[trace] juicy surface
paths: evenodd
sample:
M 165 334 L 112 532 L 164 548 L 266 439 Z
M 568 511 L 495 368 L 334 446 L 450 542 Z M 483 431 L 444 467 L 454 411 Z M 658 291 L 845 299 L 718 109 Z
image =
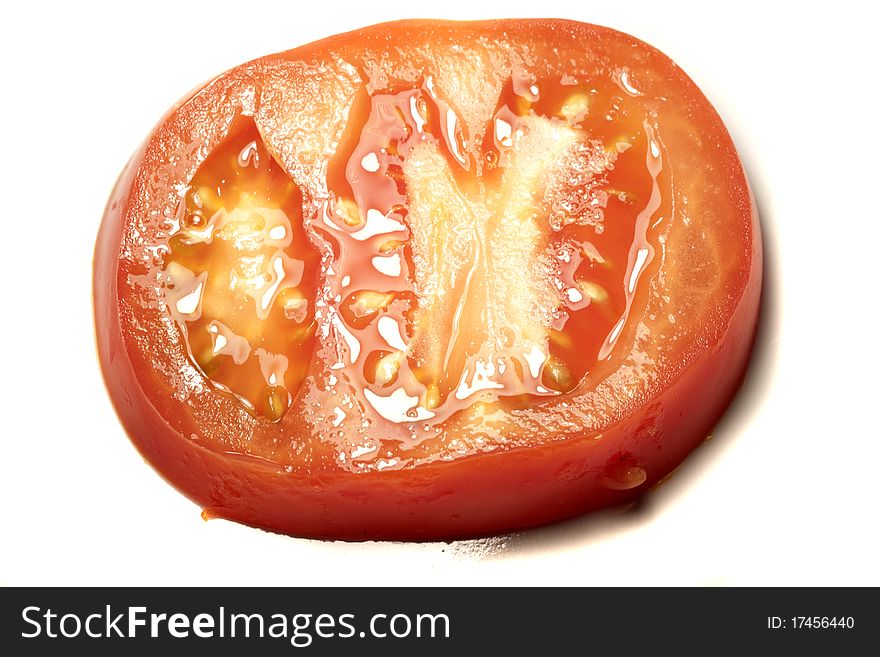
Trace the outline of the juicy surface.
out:
M 129 234 L 127 258 L 147 265 L 131 272 L 143 300 L 139 321 L 167 330 L 173 349 L 153 355 L 156 374 L 173 383 L 173 396 L 197 417 L 208 447 L 258 456 L 295 468 L 324 460 L 349 469 L 385 469 L 601 431 L 676 373 L 725 309 L 703 301 L 730 276 L 747 244 L 733 234 L 731 254 L 716 253 L 729 227 L 715 224 L 707 208 L 724 206 L 728 192 L 674 184 L 674 168 L 691 168 L 713 135 L 693 136 L 685 118 L 665 106 L 687 107 L 678 83 L 659 85 L 650 50 L 630 55 L 631 65 L 608 65 L 601 38 L 584 48 L 583 35 L 561 33 L 554 53 L 522 32 L 502 37 L 450 29 L 433 34 L 430 46 L 415 29 L 393 49 L 375 35 L 323 45 L 330 56 L 313 65 L 310 53 L 296 51 L 244 67 L 191 100 L 178 133 L 161 136 L 184 154 L 166 170 L 171 184 L 155 183 L 141 202 L 169 218 L 157 226 L 141 220 L 139 234 Z M 186 124 L 222 95 L 227 101 L 221 133 L 205 134 Z M 169 245 L 161 258 L 144 258 L 149 242 Z M 692 266 L 708 260 L 714 270 L 694 280 Z M 276 243 L 272 228 L 289 227 L 291 242 Z M 680 356 L 662 352 L 662 345 L 679 340 Z M 149 295 L 157 295 L 164 307 L 154 313 Z M 258 153 L 260 167 L 241 154 Z M 172 351 L 183 346 L 187 365 Z

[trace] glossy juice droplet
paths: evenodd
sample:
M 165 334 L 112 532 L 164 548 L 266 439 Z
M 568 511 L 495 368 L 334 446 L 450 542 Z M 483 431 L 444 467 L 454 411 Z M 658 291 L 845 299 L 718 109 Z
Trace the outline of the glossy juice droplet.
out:
M 647 471 L 632 455 L 625 453 L 614 457 L 606 466 L 599 480 L 602 486 L 609 489 L 622 491 L 633 489 L 647 482 Z

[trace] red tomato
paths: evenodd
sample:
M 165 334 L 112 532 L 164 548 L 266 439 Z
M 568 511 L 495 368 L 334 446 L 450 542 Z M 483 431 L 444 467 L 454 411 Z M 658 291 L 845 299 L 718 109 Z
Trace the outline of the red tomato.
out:
M 169 112 L 133 159 L 115 188 L 97 241 L 94 286 L 99 353 L 110 394 L 133 443 L 160 474 L 213 515 L 296 536 L 417 539 L 479 535 L 533 525 L 635 498 L 671 471 L 709 432 L 741 381 L 756 326 L 761 276 L 760 233 L 749 187 L 730 137 L 713 108 L 690 79 L 663 54 L 629 36 L 604 28 L 560 20 L 513 20 L 471 23 L 409 21 L 365 28 L 241 65 L 208 83 Z

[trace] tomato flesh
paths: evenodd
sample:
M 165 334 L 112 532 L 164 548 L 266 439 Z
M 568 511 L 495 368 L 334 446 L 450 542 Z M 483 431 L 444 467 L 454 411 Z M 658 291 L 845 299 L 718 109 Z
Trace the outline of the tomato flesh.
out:
M 508 21 L 467 24 L 404 22 L 387 27 L 406 48 L 388 52 L 379 26 L 252 63 L 221 76 L 164 120 L 118 185 L 96 246 L 96 315 L 100 353 L 111 394 L 135 443 L 171 481 L 215 514 L 293 534 L 356 538 L 472 535 L 539 523 L 636 496 L 674 467 L 704 436 L 732 394 L 747 362 L 760 290 L 760 238 L 747 184 L 729 137 L 708 102 L 674 64 L 648 46 L 608 29 L 560 21 Z
M 338 309 L 350 352 L 337 363 L 357 386 L 372 393 L 366 399 L 370 419 L 402 422 L 421 417 L 435 423 L 477 401 L 560 395 L 576 388 L 597 359 L 608 357 L 634 297 L 637 282 L 654 254 L 643 216 L 662 168 L 660 146 L 626 103 L 618 86 L 568 78 L 509 83 L 483 136 L 465 134 L 454 110 L 438 93 L 429 76 L 417 86 L 369 98 L 369 109 L 349 117 L 348 134 L 328 166 L 329 196 L 322 211 L 328 238 L 345 244 L 326 279 L 345 295 Z M 314 338 L 317 256 L 302 230 L 299 190 L 268 153 L 253 121 L 240 118 L 195 174 L 181 207 L 181 224 L 169 240 L 168 273 L 172 313 L 185 331 L 191 357 L 218 389 L 234 394 L 247 409 L 277 421 L 284 415 L 305 376 Z M 538 294 L 515 296 L 523 276 L 538 258 L 546 279 Z M 511 321 L 507 316 L 484 317 L 511 298 L 510 315 L 540 315 L 542 322 Z M 398 389 L 419 402 L 395 411 L 386 403 Z M 649 210 L 662 221 L 662 193 Z M 414 238 L 418 222 L 436 224 Z M 189 314 L 176 310 L 185 303 Z

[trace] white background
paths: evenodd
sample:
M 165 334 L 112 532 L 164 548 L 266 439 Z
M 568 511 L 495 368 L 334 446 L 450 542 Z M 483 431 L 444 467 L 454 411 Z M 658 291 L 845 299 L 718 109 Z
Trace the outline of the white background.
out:
M 0 165 L 0 313 L 0 584 L 305 584 L 880 585 L 878 522 L 880 452 L 877 323 L 880 165 L 877 21 L 866 3 L 824 2 L 812 8 L 791 3 L 554 2 L 277 2 L 155 2 L 91 8 L 78 4 L 8 3 L 3 9 Z M 542 14 L 598 23 L 629 32 L 663 50 L 685 69 L 715 104 L 734 137 L 754 186 L 763 222 L 767 266 L 763 326 L 746 386 L 709 443 L 697 450 L 675 477 L 635 511 L 602 513 L 539 529 L 483 541 L 418 544 L 321 542 L 287 538 L 222 521 L 202 522 L 199 509 L 168 486 L 141 460 L 119 426 L 102 385 L 94 350 L 90 295 L 91 255 L 105 201 L 121 167 L 165 110 L 192 86 L 246 60 L 364 25 L 402 17 L 491 18 Z

